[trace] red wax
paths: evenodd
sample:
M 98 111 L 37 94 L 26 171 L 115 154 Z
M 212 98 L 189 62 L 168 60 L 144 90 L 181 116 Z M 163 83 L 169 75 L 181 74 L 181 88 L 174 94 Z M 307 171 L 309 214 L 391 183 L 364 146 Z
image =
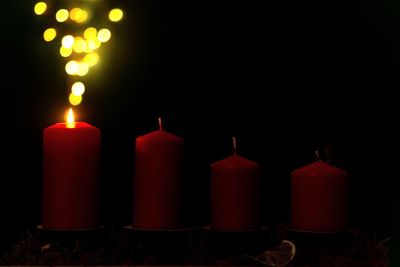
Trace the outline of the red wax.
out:
M 260 218 L 259 214 L 260 200 L 260 168 L 258 164 L 235 154 L 231 156 L 211 164 L 211 228 L 221 230 L 242 230 L 255 229 L 260 226 Z
M 291 218 L 292 228 L 306 231 L 329 232 L 345 231 L 348 224 L 348 183 L 349 175 L 347 171 L 341 169 L 320 160 L 316 162 L 295 170 L 291 174 Z
M 100 151 L 100 129 L 83 122 L 75 122 L 73 128 L 68 128 L 72 124 L 58 123 L 48 127 L 44 130 L 43 137 L 43 168 L 42 227 L 48 229 L 72 230 L 77 229 L 92 229 L 98 227 L 98 186 Z
M 180 219 L 181 183 L 183 163 L 183 140 L 179 137 L 160 129 L 137 138 L 135 148 L 135 164 L 133 200 L 133 221 L 132 225 L 134 228 L 153 229 L 172 229 L 180 227 Z

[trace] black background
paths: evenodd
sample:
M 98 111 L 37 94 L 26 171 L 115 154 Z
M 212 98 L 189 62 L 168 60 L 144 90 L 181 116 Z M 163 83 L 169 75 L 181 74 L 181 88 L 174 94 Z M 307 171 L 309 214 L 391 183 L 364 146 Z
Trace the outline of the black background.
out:
M 231 154 L 231 136 L 237 136 L 239 154 L 260 163 L 263 169 L 263 220 L 265 224 L 289 221 L 290 171 L 315 161 L 315 150 L 320 150 L 327 161 L 351 172 L 351 225 L 377 231 L 394 231 L 399 211 L 397 194 L 398 136 L 398 63 L 399 59 L 400 7 L 397 2 L 365 1 L 219 1 L 176 0 L 172 1 L 136 0 L 97 3 L 104 12 L 115 5 L 125 9 L 124 21 L 116 24 L 108 23 L 113 35 L 111 41 L 103 46 L 102 60 L 85 79 L 87 88 L 82 104 L 76 110 L 79 118 L 102 129 L 102 223 L 109 225 L 125 225 L 130 224 L 134 141 L 137 136 L 157 129 L 157 117 L 162 117 L 165 129 L 184 138 L 186 146 L 183 220 L 188 225 L 203 225 L 208 223 L 209 203 L 208 198 L 209 164 Z M 2 45 L 1 98 L 1 141 L 0 210 L 3 236 L 17 236 L 23 230 L 40 224 L 42 132 L 45 127 L 62 120 L 68 105 L 67 77 L 64 71 L 64 61 L 59 57 L 57 44 L 44 43 L 41 36 L 49 21 L 33 14 L 34 2 L 20 0 L 3 4 L 1 22 Z

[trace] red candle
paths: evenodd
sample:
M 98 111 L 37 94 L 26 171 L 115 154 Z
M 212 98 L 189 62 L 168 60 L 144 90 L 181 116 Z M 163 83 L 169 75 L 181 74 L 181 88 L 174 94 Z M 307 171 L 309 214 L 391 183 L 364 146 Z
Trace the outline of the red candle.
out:
M 233 137 L 234 154 L 226 158 L 211 164 L 211 228 L 218 230 L 246 230 L 255 229 L 260 226 L 260 216 L 259 212 L 260 202 L 260 184 L 261 184 L 259 164 L 255 162 L 240 156 L 236 152 L 236 141 Z
M 183 162 L 183 140 L 180 138 L 162 129 L 161 121 L 159 118 L 159 130 L 137 137 L 135 147 L 135 163 L 133 199 L 133 228 L 152 229 L 175 229 L 180 227 L 180 217 L 181 185 Z
M 43 136 L 43 166 L 42 227 L 46 229 L 68 230 L 87 229 L 92 229 L 98 227 L 98 186 L 100 151 L 100 130 L 93 126 L 84 122 L 74 122 L 73 119 L 72 109 L 70 109 L 68 119 L 66 123 L 57 123 L 44 129 Z
M 293 171 L 291 175 L 291 227 L 300 230 L 322 232 L 339 232 L 345 230 L 348 224 L 348 182 L 349 176 L 348 172 L 342 169 L 338 168 L 320 160 L 318 161 Z

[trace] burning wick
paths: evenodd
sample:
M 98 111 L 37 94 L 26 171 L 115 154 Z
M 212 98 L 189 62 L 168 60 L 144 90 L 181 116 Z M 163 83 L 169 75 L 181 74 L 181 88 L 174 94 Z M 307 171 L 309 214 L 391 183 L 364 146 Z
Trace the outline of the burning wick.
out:
M 70 108 L 67 114 L 66 123 L 66 127 L 69 128 L 75 128 L 75 122 L 74 115 L 72 109 L 73 108 Z

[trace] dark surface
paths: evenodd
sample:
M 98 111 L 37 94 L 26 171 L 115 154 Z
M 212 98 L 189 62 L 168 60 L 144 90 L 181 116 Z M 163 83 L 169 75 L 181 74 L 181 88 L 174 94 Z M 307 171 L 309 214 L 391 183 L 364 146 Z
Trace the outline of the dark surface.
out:
M 102 222 L 106 225 L 122 226 L 129 223 L 131 216 L 131 185 L 134 137 L 156 129 L 158 115 L 163 118 L 165 129 L 183 137 L 186 145 L 185 170 L 184 221 L 189 226 L 209 223 L 209 164 L 231 154 L 231 135 L 237 136 L 239 153 L 260 163 L 263 168 L 263 220 L 265 224 L 289 221 L 289 175 L 292 170 L 315 160 L 314 150 L 321 149 L 324 159 L 351 172 L 351 224 L 372 232 L 389 232 L 398 242 L 397 171 L 398 159 L 397 101 L 399 49 L 399 7 L 396 1 L 278 1 L 253 3 L 245 1 L 114 1 L 126 10 L 125 20 L 113 28 L 112 42 L 108 43 L 103 65 L 88 78 L 84 101 L 77 110 L 80 119 L 100 127 L 102 131 Z M 4 2 L 4 14 L 1 18 L 2 40 L 2 102 L 0 109 L 2 116 L 1 134 L 3 159 L 0 163 L 2 173 L 0 182 L 1 238 L 0 245 L 6 247 L 27 229 L 40 223 L 42 134 L 43 128 L 61 120 L 68 106 L 66 82 L 62 61 L 57 57 L 57 46 L 46 45 L 40 38 L 46 22 L 33 15 L 31 1 Z
M 272 266 L 265 263 L 267 259 L 262 256 L 267 250 L 280 257 L 280 262 L 286 262 L 283 266 L 334 266 L 349 267 L 358 266 L 385 267 L 389 266 L 388 240 L 384 236 L 367 234 L 357 229 L 353 229 L 345 233 L 337 234 L 305 233 L 299 233 L 288 231 L 282 224 L 277 227 L 255 231 L 238 232 L 230 231 L 211 231 L 206 228 L 195 228 L 176 231 L 139 231 L 117 228 L 104 228 L 97 231 L 87 232 L 46 232 L 39 230 L 29 230 L 8 250 L 3 253 L 0 258 L 0 265 L 57 266 L 82 266 L 121 265 L 139 266 L 148 265 L 158 266 L 163 265 L 180 266 Z M 296 246 L 293 259 L 288 258 L 289 250 L 281 248 L 282 240 L 289 240 Z

